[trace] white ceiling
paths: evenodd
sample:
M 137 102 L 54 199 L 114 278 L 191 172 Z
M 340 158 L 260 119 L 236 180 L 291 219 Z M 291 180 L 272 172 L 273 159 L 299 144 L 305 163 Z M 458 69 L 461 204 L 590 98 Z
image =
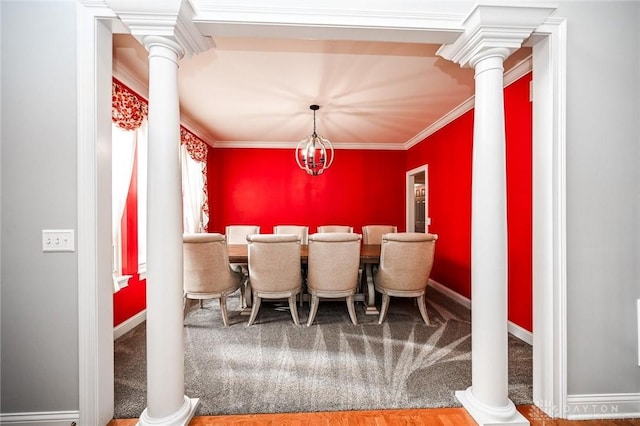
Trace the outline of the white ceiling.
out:
M 179 77 L 180 106 L 183 122 L 198 135 L 214 146 L 241 146 L 290 147 L 307 136 L 313 131 L 313 114 L 309 107 L 312 103 L 321 105 L 317 115 L 317 133 L 332 141 L 337 148 L 361 148 L 404 149 L 428 127 L 474 95 L 473 70 L 459 66 L 436 55 L 439 45 L 411 43 L 216 37 L 216 47 L 198 55 L 180 60 Z M 148 69 L 147 53 L 134 37 L 127 35 L 113 35 L 114 75 L 146 97 Z M 530 48 L 522 48 L 505 62 L 505 71 L 514 66 L 530 55 Z

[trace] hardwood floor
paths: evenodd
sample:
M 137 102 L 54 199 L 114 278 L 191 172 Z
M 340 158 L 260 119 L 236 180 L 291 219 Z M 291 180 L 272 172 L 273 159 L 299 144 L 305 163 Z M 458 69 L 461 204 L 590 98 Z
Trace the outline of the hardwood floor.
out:
M 188 426 L 225 426 L 229 425 L 240 426 L 273 426 L 277 425 L 300 426 L 383 426 L 409 425 L 416 426 L 473 426 L 477 424 L 463 408 L 443 408 L 441 409 L 383 410 L 379 411 L 353 411 L 310 413 L 269 414 L 216 416 L 196 417 L 190 422 Z M 578 421 L 558 420 L 551 419 L 534 406 L 519 406 L 518 410 L 529 420 L 532 426 L 640 426 L 640 419 L 623 419 Z M 135 426 L 138 419 L 117 419 L 110 422 L 107 426 Z

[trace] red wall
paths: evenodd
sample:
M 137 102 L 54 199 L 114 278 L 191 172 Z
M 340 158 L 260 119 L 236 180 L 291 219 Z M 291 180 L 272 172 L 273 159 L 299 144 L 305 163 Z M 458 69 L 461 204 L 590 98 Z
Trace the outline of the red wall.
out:
M 470 298 L 471 292 L 470 272 L 471 192 L 471 176 L 473 121 L 473 110 L 463 116 L 412 148 L 407 152 L 407 168 L 411 169 L 426 163 L 429 167 L 429 214 L 432 220 L 429 230 L 439 235 L 432 278 L 442 284 L 462 295 Z M 532 330 L 532 130 L 532 105 L 529 101 L 529 83 L 532 77 L 531 73 L 507 87 L 504 92 L 506 132 L 508 249 L 508 280 L 509 320 L 528 330 Z
M 257 224 L 261 226 L 261 233 L 271 233 L 275 224 L 293 224 L 308 225 L 311 233 L 316 232 L 317 226 L 325 224 L 342 224 L 354 226 L 354 232 L 361 232 L 362 225 L 386 223 L 396 225 L 404 230 L 405 214 L 405 151 L 380 151 L 336 150 L 335 161 L 325 173 L 319 176 L 311 176 L 299 169 L 296 163 L 293 149 L 210 149 L 208 156 L 208 184 L 210 217 L 209 232 L 223 232 L 227 224 Z
M 386 223 L 397 224 L 400 231 L 405 231 L 405 172 L 425 163 L 429 165 L 429 214 L 432 221 L 429 231 L 440 234 L 432 278 L 464 296 L 470 297 L 471 154 L 473 127 L 473 110 L 407 151 L 371 151 L 337 150 L 335 162 L 325 174 L 313 178 L 297 168 L 292 149 L 208 149 L 208 180 L 210 211 L 209 232 L 223 232 L 226 224 L 260 224 L 263 233 L 271 232 L 275 224 L 307 224 L 314 233 L 318 224 L 351 224 L 359 233 L 363 224 Z M 532 331 L 532 273 L 531 104 L 529 100 L 530 73 L 505 89 L 507 177 L 509 320 L 528 330 Z M 145 309 L 145 282 L 137 280 L 137 232 L 126 232 L 137 228 L 137 214 L 135 200 L 135 183 L 132 183 L 123 225 L 126 235 L 125 272 L 134 275 L 128 286 L 114 295 L 114 326 Z

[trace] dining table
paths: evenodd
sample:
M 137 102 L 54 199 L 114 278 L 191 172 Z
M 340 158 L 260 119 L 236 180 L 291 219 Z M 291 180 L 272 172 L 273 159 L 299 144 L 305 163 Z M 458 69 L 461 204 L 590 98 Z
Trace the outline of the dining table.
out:
M 354 297 L 354 301 L 359 301 L 364 303 L 365 311 L 366 315 L 378 315 L 379 312 L 375 304 L 375 291 L 373 279 L 374 268 L 380 263 L 381 245 L 366 245 L 361 245 L 360 256 L 360 262 L 363 273 L 358 289 Z M 236 264 L 248 264 L 248 245 L 242 244 L 228 244 L 227 247 L 229 262 Z M 303 265 L 307 263 L 308 259 L 308 245 L 302 244 L 300 251 L 300 260 Z M 248 304 L 251 301 L 247 300 Z

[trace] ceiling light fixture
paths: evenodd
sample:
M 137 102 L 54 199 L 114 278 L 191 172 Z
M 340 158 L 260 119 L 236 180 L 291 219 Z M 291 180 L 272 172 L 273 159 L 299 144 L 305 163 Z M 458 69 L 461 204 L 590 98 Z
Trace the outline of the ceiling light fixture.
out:
M 310 105 L 310 108 L 313 112 L 313 134 L 298 143 L 295 154 L 297 163 L 300 168 L 306 171 L 309 175 L 318 176 L 331 166 L 334 158 L 334 148 L 329 140 L 316 134 L 316 124 L 315 113 L 320 107 L 317 105 Z

